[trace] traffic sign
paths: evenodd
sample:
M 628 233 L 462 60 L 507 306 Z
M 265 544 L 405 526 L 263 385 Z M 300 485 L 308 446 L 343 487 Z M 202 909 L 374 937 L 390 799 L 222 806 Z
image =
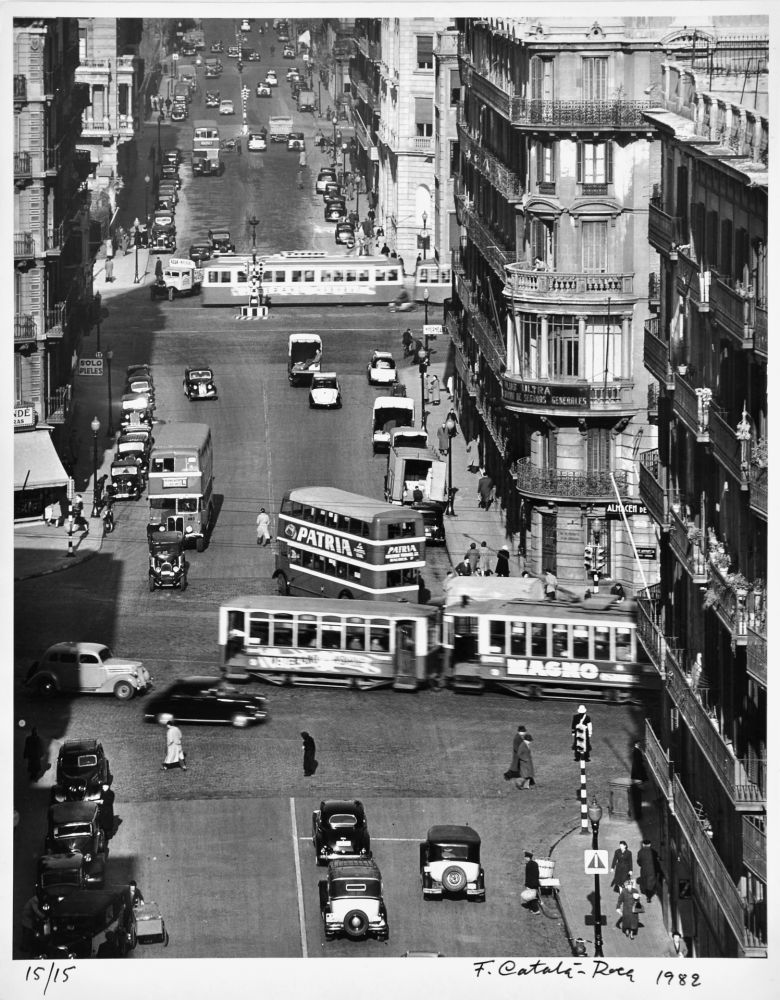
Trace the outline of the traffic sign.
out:
M 584 850 L 584 866 L 585 874 L 591 875 L 595 875 L 607 874 L 609 870 L 608 855 L 608 851 L 604 850 Z
M 78 371 L 78 375 L 95 376 L 102 376 L 103 372 L 103 358 L 83 358 L 79 360 Z
M 439 324 L 428 324 L 423 326 L 423 335 L 426 337 L 436 337 L 443 334 L 443 327 Z

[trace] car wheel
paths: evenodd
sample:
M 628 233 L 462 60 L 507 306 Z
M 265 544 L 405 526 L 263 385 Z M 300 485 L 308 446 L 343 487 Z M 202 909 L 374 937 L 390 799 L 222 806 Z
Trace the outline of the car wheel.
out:
M 442 885 L 451 892 L 459 892 L 465 890 L 467 883 L 467 878 L 463 869 L 455 864 L 445 869 L 442 875 Z
M 244 713 L 235 713 L 231 719 L 231 725 L 237 728 L 246 728 L 249 724 L 249 719 Z
M 205 540 L 203 536 L 199 536 L 196 540 L 196 550 L 200 553 L 204 552 L 205 546 Z
M 369 926 L 369 921 L 367 915 L 361 910 L 357 909 L 353 909 L 346 914 L 344 918 L 344 930 L 348 937 L 355 939 L 365 936 Z
M 289 585 L 286 577 L 284 573 L 279 573 L 276 578 L 278 594 L 282 596 L 289 596 Z
M 133 697 L 135 690 L 129 682 L 125 681 L 119 681 L 114 688 L 114 694 L 117 699 L 122 700 L 129 700 Z
M 36 685 L 37 691 L 38 694 L 45 697 L 53 697 L 59 692 L 54 681 L 50 678 L 43 678 L 38 681 Z

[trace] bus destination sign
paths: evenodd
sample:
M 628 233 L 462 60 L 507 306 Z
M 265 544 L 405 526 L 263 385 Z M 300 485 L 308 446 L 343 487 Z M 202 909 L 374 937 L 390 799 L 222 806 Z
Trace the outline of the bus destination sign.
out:
M 419 550 L 417 545 L 409 543 L 404 544 L 390 545 L 385 551 L 385 559 L 387 563 L 400 562 L 409 562 L 419 559 Z

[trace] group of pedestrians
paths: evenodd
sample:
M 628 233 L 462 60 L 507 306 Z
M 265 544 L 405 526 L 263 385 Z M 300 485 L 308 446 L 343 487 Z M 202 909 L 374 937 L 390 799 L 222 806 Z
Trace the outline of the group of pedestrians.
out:
M 639 869 L 639 880 L 634 878 L 632 853 L 629 849 L 626 841 L 621 841 L 613 856 L 611 868 L 613 875 L 611 886 L 618 895 L 616 911 L 618 918 L 618 924 L 624 935 L 632 940 L 636 938 L 639 927 L 639 916 L 644 910 L 640 894 L 645 896 L 647 903 L 651 902 L 657 892 L 660 868 L 658 856 L 649 839 L 643 839 L 636 858 Z
M 509 563 L 510 555 L 507 546 L 502 546 L 496 555 L 495 566 L 491 568 L 491 554 L 486 542 L 484 540 L 478 549 L 476 542 L 472 542 L 464 557 L 454 568 L 454 573 L 459 576 L 490 576 L 494 574 L 499 577 L 508 577 L 510 573 Z
M 534 765 L 530 745 L 534 738 L 527 731 L 525 726 L 520 724 L 513 739 L 511 764 L 509 768 L 504 774 L 505 781 L 515 779 L 515 787 L 519 790 L 536 787 Z

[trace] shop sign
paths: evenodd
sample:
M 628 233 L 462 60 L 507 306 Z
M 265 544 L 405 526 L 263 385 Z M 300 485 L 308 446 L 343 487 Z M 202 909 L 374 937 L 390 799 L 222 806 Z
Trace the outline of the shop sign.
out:
M 31 430 L 35 429 L 37 422 L 37 414 L 33 405 L 29 404 L 14 407 L 14 430 Z
M 655 560 L 657 557 L 657 551 L 655 546 L 637 546 L 637 553 L 639 558 L 642 559 Z
M 648 510 L 645 504 L 640 501 L 625 500 L 622 505 L 626 516 L 641 516 L 648 515 Z M 606 519 L 610 520 L 619 519 L 621 516 L 620 504 L 613 502 L 606 505 L 605 510 Z
M 505 379 L 503 383 L 504 403 L 532 407 L 589 409 L 590 401 L 590 390 L 588 385 L 552 384 L 514 381 Z
M 78 375 L 93 376 L 103 376 L 103 358 L 83 358 L 79 360 Z
M 365 559 L 365 548 L 360 542 L 353 547 L 349 539 L 333 534 L 318 527 L 312 527 L 301 525 L 287 524 L 284 535 L 292 541 L 302 543 L 325 552 L 345 556 L 349 558 L 355 557 L 361 559 Z
M 443 335 L 443 326 L 439 324 L 427 324 L 423 326 L 423 337 L 437 337 Z

